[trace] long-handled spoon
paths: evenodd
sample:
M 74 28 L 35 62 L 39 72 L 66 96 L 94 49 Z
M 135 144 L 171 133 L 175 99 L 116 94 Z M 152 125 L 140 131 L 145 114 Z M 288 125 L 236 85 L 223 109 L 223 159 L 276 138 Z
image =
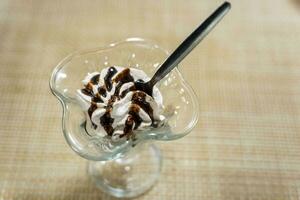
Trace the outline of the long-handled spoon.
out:
M 189 35 L 165 61 L 156 72 L 150 81 L 146 82 L 136 81 L 135 84 L 136 89 L 143 91 L 152 96 L 153 86 L 163 78 L 175 67 L 191 52 L 218 23 L 225 15 L 230 10 L 231 6 L 230 2 L 225 2 L 217 9 L 195 30 Z

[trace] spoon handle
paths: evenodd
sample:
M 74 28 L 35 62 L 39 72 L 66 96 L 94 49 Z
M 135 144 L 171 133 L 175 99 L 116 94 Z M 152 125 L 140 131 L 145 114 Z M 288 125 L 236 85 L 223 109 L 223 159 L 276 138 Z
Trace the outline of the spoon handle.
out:
M 153 86 L 159 81 L 163 78 L 175 67 L 189 54 L 192 49 L 198 45 L 200 41 L 202 41 L 207 34 L 212 30 L 231 8 L 231 4 L 228 2 L 224 2 L 219 8 L 215 10 L 215 12 L 210 15 L 203 23 L 186 38 L 174 52 L 170 55 L 156 72 L 152 78 L 149 82 L 150 85 Z

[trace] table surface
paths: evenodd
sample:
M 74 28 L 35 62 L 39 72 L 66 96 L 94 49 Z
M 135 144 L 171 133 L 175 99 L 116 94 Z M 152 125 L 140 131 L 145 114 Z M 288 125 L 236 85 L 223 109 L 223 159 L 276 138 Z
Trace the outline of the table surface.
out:
M 232 0 L 233 7 L 231 12 L 205 40 L 181 63 L 181 71 L 195 91 L 199 99 L 200 111 L 200 120 L 193 132 L 184 138 L 176 141 L 160 143 L 165 159 L 161 177 L 157 185 L 149 192 L 137 199 L 237 199 L 241 200 L 248 199 L 270 200 L 277 199 L 300 199 L 300 43 L 300 3 L 296 0 L 277 1 L 271 0 L 258 0 L 246 1 Z M 165 48 L 171 50 L 223 1 L 215 0 L 191 1 L 150 1 L 77 1 L 73 0 L 61 1 L 15 1 L 1 0 L 0 5 L 0 171 L 0 200 L 17 199 L 114 199 L 97 190 L 85 173 L 86 161 L 75 154 L 67 145 L 62 135 L 60 118 L 62 109 L 58 101 L 51 94 L 48 84 L 50 74 L 56 64 L 69 53 L 76 50 L 100 46 L 129 37 L 140 37 L 152 39 Z

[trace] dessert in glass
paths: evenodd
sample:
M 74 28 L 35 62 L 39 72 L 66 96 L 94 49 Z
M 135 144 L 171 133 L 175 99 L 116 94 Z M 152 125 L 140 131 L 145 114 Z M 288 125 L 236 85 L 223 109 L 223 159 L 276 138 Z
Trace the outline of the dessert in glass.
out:
M 59 100 L 63 106 L 62 121 L 62 128 L 66 141 L 77 154 L 88 160 L 88 173 L 97 186 L 105 192 L 117 197 L 135 197 L 149 190 L 158 179 L 162 165 L 162 156 L 158 147 L 153 142 L 157 140 L 165 141 L 178 139 L 190 133 L 198 119 L 198 103 L 194 92 L 176 68 L 158 83 L 154 86 L 152 96 L 136 89 L 133 83 L 137 81 L 148 81 L 168 55 L 166 51 L 154 43 L 140 38 L 129 38 L 123 41 L 110 44 L 104 47 L 75 52 L 64 59 L 57 65 L 52 74 L 50 81 L 50 87 L 53 93 Z

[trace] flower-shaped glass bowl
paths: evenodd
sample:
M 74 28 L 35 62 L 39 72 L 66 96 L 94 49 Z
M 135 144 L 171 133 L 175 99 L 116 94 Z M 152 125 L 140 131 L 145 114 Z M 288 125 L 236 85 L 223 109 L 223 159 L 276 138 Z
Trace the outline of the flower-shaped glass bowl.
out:
M 138 143 L 149 140 L 172 140 L 180 138 L 189 133 L 195 125 L 198 119 L 198 103 L 194 92 L 184 79 L 177 68 L 176 68 L 161 81 L 157 85 L 163 96 L 164 111 L 163 115 L 165 115 L 167 119 L 164 126 L 136 133 L 137 139 L 134 145 L 132 139 L 118 144 L 112 143 L 109 139 L 97 137 L 97 134 L 93 135 L 88 134 L 84 126 L 87 119 L 76 98 L 76 91 L 83 87 L 81 82 L 88 72 L 100 71 L 106 67 L 113 66 L 132 67 L 140 69 L 144 71 L 151 77 L 169 54 L 163 49 L 154 43 L 138 38 L 130 38 L 120 42 L 110 44 L 104 47 L 81 51 L 76 52 L 68 56 L 60 62 L 54 70 L 51 77 L 50 86 L 53 93 L 60 101 L 63 107 L 62 123 L 64 136 L 71 148 L 81 156 L 90 160 L 100 161 L 109 160 L 116 157 L 129 150 Z

